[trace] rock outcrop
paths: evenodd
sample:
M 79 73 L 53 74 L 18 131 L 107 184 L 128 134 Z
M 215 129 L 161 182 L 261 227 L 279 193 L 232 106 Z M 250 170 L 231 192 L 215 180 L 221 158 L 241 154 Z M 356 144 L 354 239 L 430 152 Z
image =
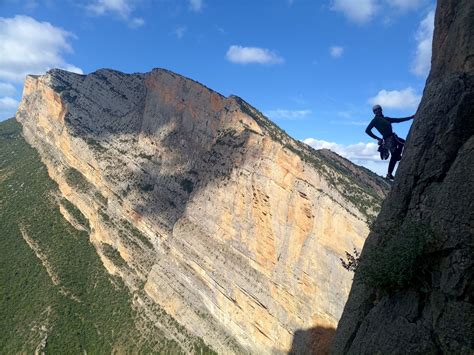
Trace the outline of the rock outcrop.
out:
M 39 151 L 51 177 L 57 182 L 63 195 L 88 218 L 91 230 L 91 238 L 108 272 L 121 276 L 135 295 L 135 303 L 144 308 L 147 315 L 153 317 L 153 303 L 157 304 L 191 332 L 202 338 L 219 352 L 244 351 L 263 353 L 304 349 L 313 339 L 303 337 L 300 343 L 292 341 L 296 331 L 317 327 L 335 328 L 351 285 L 351 275 L 341 267 L 339 259 L 346 250 L 361 249 L 368 231 L 368 221 L 376 215 L 388 187 L 383 180 L 329 151 L 317 151 L 292 139 L 243 100 L 233 96 L 226 98 L 198 83 L 162 69 L 156 69 L 149 73 L 128 75 L 111 70 L 103 70 L 84 76 L 54 69 L 45 75 L 27 77 L 21 104 L 16 117 L 22 125 L 25 139 Z
M 348 301 L 338 327 L 333 348 L 333 354 L 414 353 L 435 353 L 472 354 L 474 350 L 473 264 L 474 206 L 474 2 L 470 0 L 439 0 L 436 11 L 432 66 L 421 104 L 408 138 L 404 158 L 397 173 L 396 181 L 366 242 Z M 384 266 L 391 264 L 392 270 L 404 271 L 397 275 L 391 275 L 384 271 Z M 404 268 L 400 264 L 408 260 L 409 264 Z M 373 275 L 380 272 L 378 280 Z

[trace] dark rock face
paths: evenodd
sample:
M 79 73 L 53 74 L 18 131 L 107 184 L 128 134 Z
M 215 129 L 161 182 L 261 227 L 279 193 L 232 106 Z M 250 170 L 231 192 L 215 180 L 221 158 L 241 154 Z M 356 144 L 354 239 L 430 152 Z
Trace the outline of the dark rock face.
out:
M 334 354 L 387 353 L 472 353 L 474 349 L 473 264 L 474 206 L 474 36 L 474 0 L 439 0 L 437 6 L 433 47 L 432 67 L 420 106 L 407 142 L 407 149 L 397 175 L 397 179 L 366 242 L 361 258 L 362 262 L 385 247 L 387 236 L 394 231 L 400 231 L 410 223 L 429 228 L 432 232 L 431 246 L 421 253 L 415 263 L 414 277 L 408 285 L 383 290 L 363 280 L 363 270 L 356 272 L 354 283 L 336 334 L 332 350 Z

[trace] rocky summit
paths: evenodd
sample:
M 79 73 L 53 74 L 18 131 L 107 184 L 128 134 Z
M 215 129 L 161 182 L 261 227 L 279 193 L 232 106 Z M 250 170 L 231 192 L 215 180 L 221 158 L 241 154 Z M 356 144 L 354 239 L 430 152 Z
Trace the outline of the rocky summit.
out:
M 436 11 L 432 66 L 423 97 L 407 142 L 407 148 L 397 174 L 397 179 L 366 242 L 350 295 L 338 328 L 333 348 L 333 354 L 440 354 L 472 354 L 474 350 L 473 264 L 474 206 L 474 6 L 473 0 L 438 0 Z
M 157 306 L 193 335 L 202 339 L 218 352 L 278 353 L 287 351 L 304 352 L 316 344 L 327 344 L 342 312 L 352 281 L 352 275 L 341 266 L 340 258 L 353 249 L 361 249 L 388 187 L 382 179 L 327 150 L 317 151 L 291 138 L 254 108 L 238 97 L 225 97 L 192 80 L 163 69 L 156 69 L 148 73 L 129 74 L 103 69 L 86 76 L 55 69 L 42 76 L 28 76 L 16 118 L 21 123 L 24 137 L 38 151 L 50 177 L 58 184 L 60 193 L 87 218 L 90 239 L 108 273 L 121 278 L 133 297 L 133 303 L 149 321 L 157 320 Z M 64 217 L 80 229 L 80 224 L 65 208 L 61 208 Z M 71 248 L 70 258 L 78 257 Z

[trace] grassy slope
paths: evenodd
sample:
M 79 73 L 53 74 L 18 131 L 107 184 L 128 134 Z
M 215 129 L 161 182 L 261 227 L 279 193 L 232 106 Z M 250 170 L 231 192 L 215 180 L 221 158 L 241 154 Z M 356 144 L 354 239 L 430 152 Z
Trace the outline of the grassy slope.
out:
M 136 315 L 131 306 L 131 296 L 121 280 L 107 274 L 94 248 L 89 242 L 87 232 L 75 230 L 60 214 L 58 204 L 53 196 L 58 187 L 49 177 L 35 150 L 29 146 L 21 136 L 20 126 L 14 119 L 0 123 L 0 308 L 2 314 L 0 320 L 0 348 L 2 353 L 32 352 L 43 341 L 46 353 L 81 353 L 85 350 L 89 353 L 109 353 L 113 351 L 132 351 L 148 352 L 152 349 L 176 353 L 179 348 L 177 344 L 155 333 L 151 342 L 140 337 L 134 323 Z M 59 284 L 55 285 L 42 262 L 22 237 L 21 229 L 26 232 L 59 280 Z M 201 346 L 196 343 L 195 349 L 200 352 Z M 70 295 L 77 297 L 80 302 L 75 301 Z M 208 352 L 206 347 L 202 346 L 203 351 Z

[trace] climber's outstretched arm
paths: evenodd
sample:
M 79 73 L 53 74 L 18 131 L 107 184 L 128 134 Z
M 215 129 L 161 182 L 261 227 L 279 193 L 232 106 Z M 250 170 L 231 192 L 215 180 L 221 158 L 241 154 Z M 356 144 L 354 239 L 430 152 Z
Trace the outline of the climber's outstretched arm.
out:
M 407 121 L 414 118 L 414 115 L 411 116 L 403 118 L 393 118 L 385 117 L 392 123 L 398 123 L 402 122 Z

